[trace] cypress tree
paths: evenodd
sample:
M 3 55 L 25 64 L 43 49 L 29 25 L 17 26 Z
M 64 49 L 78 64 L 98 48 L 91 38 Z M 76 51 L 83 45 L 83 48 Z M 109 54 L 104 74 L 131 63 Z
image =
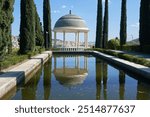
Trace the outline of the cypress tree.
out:
M 39 14 L 38 16 L 37 10 L 35 10 L 35 35 L 36 46 L 38 46 L 43 47 L 44 41 L 44 37 L 42 29 L 42 23 L 40 21 Z M 36 9 L 36 7 L 35 5 L 35 9 Z
M 50 1 L 48 0 L 44 0 L 43 5 L 43 16 L 44 30 L 44 44 L 46 49 L 48 49 L 52 48 L 52 39 L 51 24 L 51 14 L 50 5 Z
M 9 21 L 7 22 L 8 24 L 8 33 L 7 31 L 8 35 L 8 46 L 7 44 L 8 50 L 9 55 L 12 51 L 12 40 L 11 29 L 11 25 L 13 22 L 13 14 L 14 6 L 13 8 L 14 2 L 14 0 L 5 0 L 6 3 L 8 8 L 7 13 L 7 17 Z
M 11 33 L 11 25 L 13 21 L 13 14 L 12 16 L 13 8 L 14 0 L 1 0 L 0 3 L 0 59 L 4 58 L 4 57 L 7 52 L 10 53 L 11 53 L 12 49 Z
M 150 0 L 141 0 L 140 13 L 140 28 L 139 37 L 141 48 L 143 51 L 143 46 L 148 45 L 150 45 L 150 38 L 149 40 L 150 35 L 149 37 L 150 31 Z
M 104 18 L 103 31 L 103 43 L 102 47 L 105 48 L 107 48 L 108 36 L 108 19 L 109 21 L 108 12 L 108 0 L 105 0 L 105 9 Z
M 1 62 L 3 58 L 5 53 L 6 44 L 6 40 L 4 38 L 4 29 L 5 27 L 3 23 L 3 13 L 5 12 L 2 11 L 4 0 L 1 0 L 0 3 L 0 60 Z
M 121 12 L 121 16 L 120 29 L 120 44 L 122 50 L 122 47 L 125 43 L 126 45 L 127 31 L 127 19 L 126 6 L 127 0 L 122 0 L 122 5 Z
M 102 0 L 98 0 L 97 13 L 97 21 L 96 34 L 96 38 L 95 47 L 98 48 L 102 48 L 102 27 L 103 29 L 102 24 L 102 16 L 103 18 L 102 9 Z
M 23 54 L 30 52 L 33 52 L 35 48 L 35 12 L 34 1 L 32 0 L 21 0 L 21 17 L 20 32 L 20 53 Z

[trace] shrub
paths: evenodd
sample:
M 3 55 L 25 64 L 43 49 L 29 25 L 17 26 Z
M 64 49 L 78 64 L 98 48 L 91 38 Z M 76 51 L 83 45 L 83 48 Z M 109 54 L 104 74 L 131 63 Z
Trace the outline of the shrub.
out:
M 108 41 L 108 48 L 110 49 L 114 49 L 115 51 L 120 44 L 120 42 L 118 38 L 114 39 L 112 39 Z

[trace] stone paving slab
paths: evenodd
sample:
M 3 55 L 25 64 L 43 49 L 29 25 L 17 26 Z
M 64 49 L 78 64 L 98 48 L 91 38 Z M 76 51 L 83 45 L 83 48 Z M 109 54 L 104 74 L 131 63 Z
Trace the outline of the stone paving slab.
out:
M 45 62 L 46 62 L 46 61 L 49 57 L 50 55 L 51 57 L 52 53 L 51 51 L 47 51 L 43 53 L 33 57 L 27 61 L 22 64 L 19 65 L 14 68 L 13 68 L 8 71 L 7 71 L 0 75 L 0 99 L 14 87 L 22 81 L 27 76 L 34 70 L 39 66 Z

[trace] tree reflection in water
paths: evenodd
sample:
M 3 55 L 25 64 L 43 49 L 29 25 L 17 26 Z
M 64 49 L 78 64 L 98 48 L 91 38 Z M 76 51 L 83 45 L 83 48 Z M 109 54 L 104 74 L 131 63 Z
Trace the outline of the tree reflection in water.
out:
M 124 100 L 125 86 L 125 74 L 121 69 L 119 72 L 119 92 L 120 100 Z
M 107 80 L 108 78 L 107 79 L 108 75 L 108 69 L 107 65 L 108 67 L 107 63 L 103 62 L 103 87 L 104 99 L 107 100 Z
M 107 79 L 108 75 L 107 74 L 108 70 L 107 63 L 106 63 L 101 60 L 97 58 L 96 59 L 96 65 L 95 63 L 96 67 L 96 99 L 99 100 L 101 99 L 101 95 L 102 85 L 102 79 L 103 81 L 103 97 L 106 101 L 107 97 L 107 81 L 108 77 Z
M 21 90 L 22 96 L 22 100 L 36 100 L 36 96 L 37 88 L 40 78 L 41 72 L 42 70 L 41 69 L 37 71 L 37 72 L 27 84 L 25 84 L 25 85 Z
M 51 78 L 52 64 L 52 58 L 50 58 L 46 64 L 44 66 L 44 75 L 43 79 L 44 93 L 44 100 L 48 100 L 50 98 L 51 90 Z
M 96 67 L 96 71 L 95 69 L 96 73 L 96 99 L 99 100 L 101 99 L 101 88 L 102 88 L 101 84 L 102 76 L 102 61 L 99 60 L 101 59 L 96 58 L 96 65 L 95 63 Z

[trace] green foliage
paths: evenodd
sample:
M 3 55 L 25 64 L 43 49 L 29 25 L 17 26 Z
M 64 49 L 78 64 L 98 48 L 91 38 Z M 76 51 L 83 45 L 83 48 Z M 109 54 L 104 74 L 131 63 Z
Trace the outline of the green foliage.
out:
M 13 14 L 12 16 L 13 8 L 14 0 L 1 0 L 0 3 L 0 59 L 2 60 L 7 53 L 11 53 L 12 49 L 11 34 L 11 25 L 13 21 Z
M 102 6 L 102 0 L 98 0 L 97 13 L 97 21 L 96 34 L 96 40 L 95 47 L 98 48 L 102 48 L 102 30 L 103 26 L 102 25 L 102 19 L 103 21 L 102 17 L 103 19 Z
M 117 50 L 117 47 L 120 45 L 120 41 L 117 37 L 116 39 L 112 39 L 108 41 L 108 47 L 109 49 L 113 49 Z
M 15 65 L 24 61 L 25 60 L 29 59 L 33 56 L 39 54 L 40 54 L 44 51 L 46 51 L 44 49 L 38 46 L 37 47 L 36 45 L 35 50 L 34 52 L 29 52 L 26 54 L 21 55 L 21 54 L 18 53 L 19 49 L 18 51 L 17 49 L 12 51 L 12 53 L 7 55 L 3 61 L 0 61 L 1 67 L 1 69 L 5 69 L 13 65 Z
M 43 47 L 44 43 L 44 37 L 42 29 L 42 23 L 40 21 L 39 14 L 38 16 L 37 10 L 35 10 L 35 31 L 36 35 L 35 39 L 36 43 L 36 46 L 40 46 Z M 36 5 L 35 8 L 36 9 Z
M 108 17 L 109 19 L 108 14 L 108 0 L 105 0 L 105 9 L 104 18 L 103 31 L 103 41 L 102 48 L 107 48 L 108 38 Z
M 144 51 L 144 46 L 146 45 L 150 45 L 150 41 L 149 37 L 150 33 L 150 0 L 141 0 L 140 15 L 140 27 L 139 38 L 142 51 L 143 49 Z
M 44 44 L 46 49 L 51 49 L 52 47 L 52 39 L 51 24 L 51 14 L 50 1 L 48 0 L 44 0 L 43 5 L 43 16 L 44 30 Z
M 121 16 L 120 29 L 120 43 L 121 49 L 123 45 L 126 44 L 127 32 L 127 15 L 126 11 L 127 13 L 126 9 L 126 5 L 127 1 L 126 0 L 122 0 L 122 5 L 121 12 Z
M 11 66 L 21 62 L 28 58 L 28 56 L 26 55 L 17 55 L 17 53 L 13 52 L 13 53 L 6 56 L 5 58 L 6 59 L 2 61 L 1 64 L 1 69 L 5 69 Z
M 32 0 L 21 0 L 21 17 L 20 32 L 20 53 L 23 54 L 30 52 L 34 52 L 35 48 L 35 8 L 34 1 Z
M 140 46 L 136 45 L 128 46 L 130 45 L 123 45 L 122 48 L 122 50 L 129 51 L 141 52 L 140 51 Z

